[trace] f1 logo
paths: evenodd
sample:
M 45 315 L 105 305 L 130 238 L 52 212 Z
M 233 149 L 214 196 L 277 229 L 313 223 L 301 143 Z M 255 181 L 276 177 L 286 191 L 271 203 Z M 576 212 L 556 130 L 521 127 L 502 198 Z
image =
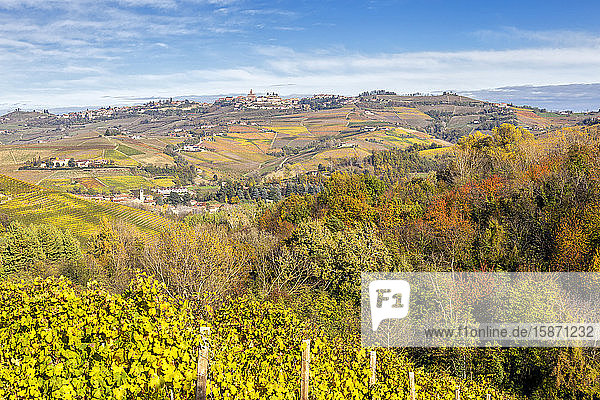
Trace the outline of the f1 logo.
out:
M 400 319 L 405 318 L 408 314 L 409 310 L 410 290 L 410 286 L 408 282 L 404 280 L 375 280 L 369 283 L 369 291 L 371 310 L 372 326 L 372 330 L 376 331 L 383 320 L 388 319 Z

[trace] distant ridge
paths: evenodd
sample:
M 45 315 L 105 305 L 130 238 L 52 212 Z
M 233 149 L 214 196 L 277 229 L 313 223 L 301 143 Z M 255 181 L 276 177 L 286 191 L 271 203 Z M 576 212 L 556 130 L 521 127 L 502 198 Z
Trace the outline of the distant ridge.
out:
M 28 111 L 46 109 L 53 114 L 59 115 L 74 112 L 78 112 L 86 110 L 90 110 L 99 109 L 103 107 L 116 107 L 141 105 L 153 101 L 167 100 L 171 98 L 177 101 L 186 100 L 211 103 L 220 98 L 229 97 L 245 96 L 248 93 L 222 93 L 224 94 L 206 95 L 180 95 L 168 97 L 155 96 L 149 97 L 114 97 L 114 102 L 109 105 L 97 105 L 77 106 L 55 107 L 38 106 L 32 107 L 24 107 L 21 105 L 16 105 L 10 109 L 6 104 L 0 106 L 0 116 L 12 112 L 19 107 L 23 110 Z M 282 98 L 299 98 L 312 96 L 314 94 L 291 94 L 287 95 L 281 95 Z M 256 92 L 260 95 L 265 93 Z
M 568 110 L 577 112 L 596 111 L 600 110 L 600 83 L 592 84 L 579 84 L 536 86 L 527 85 L 525 86 L 511 86 L 491 89 L 487 89 L 459 92 L 463 95 L 486 101 L 512 103 L 516 105 L 528 105 L 555 111 Z
M 594 111 L 600 110 L 600 82 L 591 84 L 576 84 L 537 86 L 530 85 L 512 86 L 456 92 L 461 95 L 484 101 L 510 103 L 517 105 L 529 105 L 554 111 L 569 110 L 577 112 Z M 165 100 L 170 97 L 114 97 L 114 102 L 110 106 L 138 105 L 153 101 Z M 246 95 L 243 93 L 226 93 L 228 94 L 204 95 L 185 95 L 171 96 L 175 100 L 188 100 L 200 102 L 212 102 L 222 97 Z M 21 109 L 29 111 L 33 109 L 40 110 L 44 108 L 48 109 L 50 113 L 61 114 L 89 109 L 97 109 L 108 106 L 94 105 L 86 106 L 58 107 L 28 107 Z M 0 115 L 14 111 L 16 107 L 7 108 L 8 104 L 3 104 L 5 108 L 0 108 Z M 313 94 L 291 94 L 282 96 L 283 98 L 298 97 L 308 97 Z

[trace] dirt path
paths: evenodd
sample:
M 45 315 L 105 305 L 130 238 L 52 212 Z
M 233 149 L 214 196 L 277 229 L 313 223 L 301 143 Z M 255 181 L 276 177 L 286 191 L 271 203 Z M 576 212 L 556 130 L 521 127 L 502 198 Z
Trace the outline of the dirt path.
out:
M 279 132 L 275 131 L 275 134 L 273 138 L 269 147 L 269 150 L 272 149 L 275 139 L 276 140 L 278 133 Z
M 266 154 L 266 152 L 261 149 L 254 141 L 250 140 L 249 140 L 261 153 Z
M 112 139 L 110 137 L 106 136 L 105 137 L 105 138 L 107 141 L 115 146 L 115 147 L 112 149 L 116 151 L 119 145 L 118 143 L 116 144 L 114 144 Z M 103 149 L 102 157 L 105 158 L 105 150 Z
M 278 167 L 278 170 L 280 170 L 283 166 L 286 161 L 291 157 L 288 156 L 284 158 L 280 163 Z
M 48 176 L 45 177 L 41 179 L 37 182 L 36 181 L 36 185 L 38 185 L 39 186 L 44 180 L 49 179 L 51 178 L 59 172 L 60 171 L 54 171 L 53 173 Z

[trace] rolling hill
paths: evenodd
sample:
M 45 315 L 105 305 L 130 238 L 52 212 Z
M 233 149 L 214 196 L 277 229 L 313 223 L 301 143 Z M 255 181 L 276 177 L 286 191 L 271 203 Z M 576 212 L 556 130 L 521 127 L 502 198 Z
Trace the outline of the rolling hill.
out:
M 44 188 L 15 179 L 4 175 L 0 175 L 0 212 L 9 216 L 13 219 L 25 224 L 38 223 L 45 223 L 57 226 L 62 229 L 68 229 L 75 235 L 84 242 L 95 232 L 97 232 L 103 220 L 112 221 L 125 221 L 145 236 L 154 236 L 167 227 L 173 222 L 161 216 L 148 211 L 134 208 L 115 203 L 83 199 L 74 195 Z

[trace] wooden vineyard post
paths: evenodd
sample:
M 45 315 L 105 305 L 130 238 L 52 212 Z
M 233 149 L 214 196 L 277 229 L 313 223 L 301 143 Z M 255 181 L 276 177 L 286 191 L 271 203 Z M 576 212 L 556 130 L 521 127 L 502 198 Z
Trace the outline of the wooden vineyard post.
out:
M 414 372 L 410 371 L 409 374 L 409 379 L 411 396 L 411 400 L 416 400 L 416 396 L 415 381 Z
M 486 395 L 486 400 L 491 400 L 491 395 L 492 394 L 488 393 Z
M 209 357 L 209 347 L 207 343 L 204 343 L 198 350 L 197 373 L 197 377 L 195 395 L 195 400 L 206 400 L 207 390 L 208 371 Z M 209 328 L 201 328 L 201 333 L 209 332 Z
M 198 354 L 197 372 L 196 393 L 196 400 L 206 400 L 207 379 L 208 367 L 208 347 L 204 347 L 199 349 Z
M 455 400 L 460 400 L 460 389 L 458 386 L 455 390 Z
M 308 400 L 309 396 L 309 391 L 310 369 L 310 340 L 308 339 L 303 341 L 301 361 L 301 400 Z
M 370 372 L 369 385 L 371 386 L 375 384 L 376 384 L 377 380 L 376 373 L 376 351 L 370 351 Z

